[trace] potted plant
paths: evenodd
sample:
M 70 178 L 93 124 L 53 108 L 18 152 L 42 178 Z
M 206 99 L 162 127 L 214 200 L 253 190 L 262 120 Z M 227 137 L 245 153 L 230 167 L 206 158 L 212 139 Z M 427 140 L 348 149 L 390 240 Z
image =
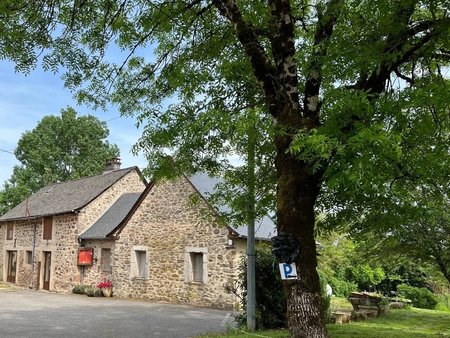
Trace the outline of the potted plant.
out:
M 109 279 L 105 279 L 96 286 L 102 291 L 104 296 L 107 297 L 111 297 L 112 295 L 112 290 L 113 284 Z

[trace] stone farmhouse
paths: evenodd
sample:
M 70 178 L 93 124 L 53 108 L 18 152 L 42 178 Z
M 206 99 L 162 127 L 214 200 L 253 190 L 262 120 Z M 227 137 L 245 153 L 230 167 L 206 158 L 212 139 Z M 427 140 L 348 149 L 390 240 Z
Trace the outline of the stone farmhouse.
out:
M 208 194 L 214 189 L 215 182 L 205 174 L 197 174 L 191 177 L 182 177 L 176 180 L 147 183 L 137 167 L 120 169 L 120 162 L 115 162 L 103 174 L 72 181 L 53 184 L 45 187 L 5 214 L 0 217 L 0 279 L 23 287 L 68 293 L 77 284 L 96 285 L 106 277 L 113 282 L 113 291 L 116 296 L 221 308 L 232 308 L 237 302 L 236 297 L 225 292 L 225 286 L 236 278 L 240 256 L 245 255 L 247 227 L 243 226 L 235 229 L 221 223 L 216 212 L 207 201 Z M 267 216 L 257 224 L 255 235 L 258 240 L 266 240 L 275 234 L 275 226 Z

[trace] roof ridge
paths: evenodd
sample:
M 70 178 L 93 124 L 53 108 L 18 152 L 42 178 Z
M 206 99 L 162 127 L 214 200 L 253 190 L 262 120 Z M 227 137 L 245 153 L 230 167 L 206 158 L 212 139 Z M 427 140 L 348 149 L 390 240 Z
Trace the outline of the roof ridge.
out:
M 76 179 L 72 179 L 64 181 L 51 183 L 41 188 L 39 191 L 47 187 L 49 187 L 57 185 L 70 183 L 88 179 L 91 178 L 95 178 L 93 177 L 108 175 L 119 172 L 120 171 L 131 171 L 132 169 L 139 168 L 136 166 L 131 166 L 133 167 L 129 167 L 111 171 L 105 172 L 98 174 L 87 176 L 81 177 Z
M 0 221 L 24 219 L 28 217 L 38 217 L 45 215 L 55 215 L 68 212 L 74 212 L 83 208 L 93 200 L 114 184 L 133 171 L 140 172 L 137 166 L 120 169 L 103 174 L 94 175 L 74 180 L 50 184 L 45 186 L 10 210 L 0 217 Z M 29 212 L 28 216 L 23 215 L 25 208 Z

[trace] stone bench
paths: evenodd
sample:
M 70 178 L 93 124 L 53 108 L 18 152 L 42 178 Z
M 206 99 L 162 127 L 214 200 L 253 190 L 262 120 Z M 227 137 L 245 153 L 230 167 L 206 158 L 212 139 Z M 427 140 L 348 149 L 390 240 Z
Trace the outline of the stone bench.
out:
M 331 315 L 334 320 L 334 323 L 339 324 L 347 323 L 350 321 L 351 313 L 347 312 L 342 312 L 336 311 L 338 312 L 332 312 Z

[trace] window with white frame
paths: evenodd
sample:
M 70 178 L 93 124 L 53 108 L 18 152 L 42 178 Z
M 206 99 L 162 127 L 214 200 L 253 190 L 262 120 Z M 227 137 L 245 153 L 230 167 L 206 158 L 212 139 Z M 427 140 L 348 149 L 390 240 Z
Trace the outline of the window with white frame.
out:
M 207 283 L 207 279 L 208 275 L 207 270 L 207 256 L 208 256 L 206 248 L 202 248 L 189 247 L 186 248 L 185 263 L 185 282 L 190 283 Z
M 190 255 L 191 260 L 192 276 L 192 281 L 195 282 L 203 282 L 203 253 L 199 252 L 191 252 Z
M 148 263 L 149 265 L 148 258 L 147 247 L 138 246 L 134 247 L 133 247 L 131 264 L 132 274 L 134 277 L 141 278 L 148 278 L 149 274 L 148 269 Z

